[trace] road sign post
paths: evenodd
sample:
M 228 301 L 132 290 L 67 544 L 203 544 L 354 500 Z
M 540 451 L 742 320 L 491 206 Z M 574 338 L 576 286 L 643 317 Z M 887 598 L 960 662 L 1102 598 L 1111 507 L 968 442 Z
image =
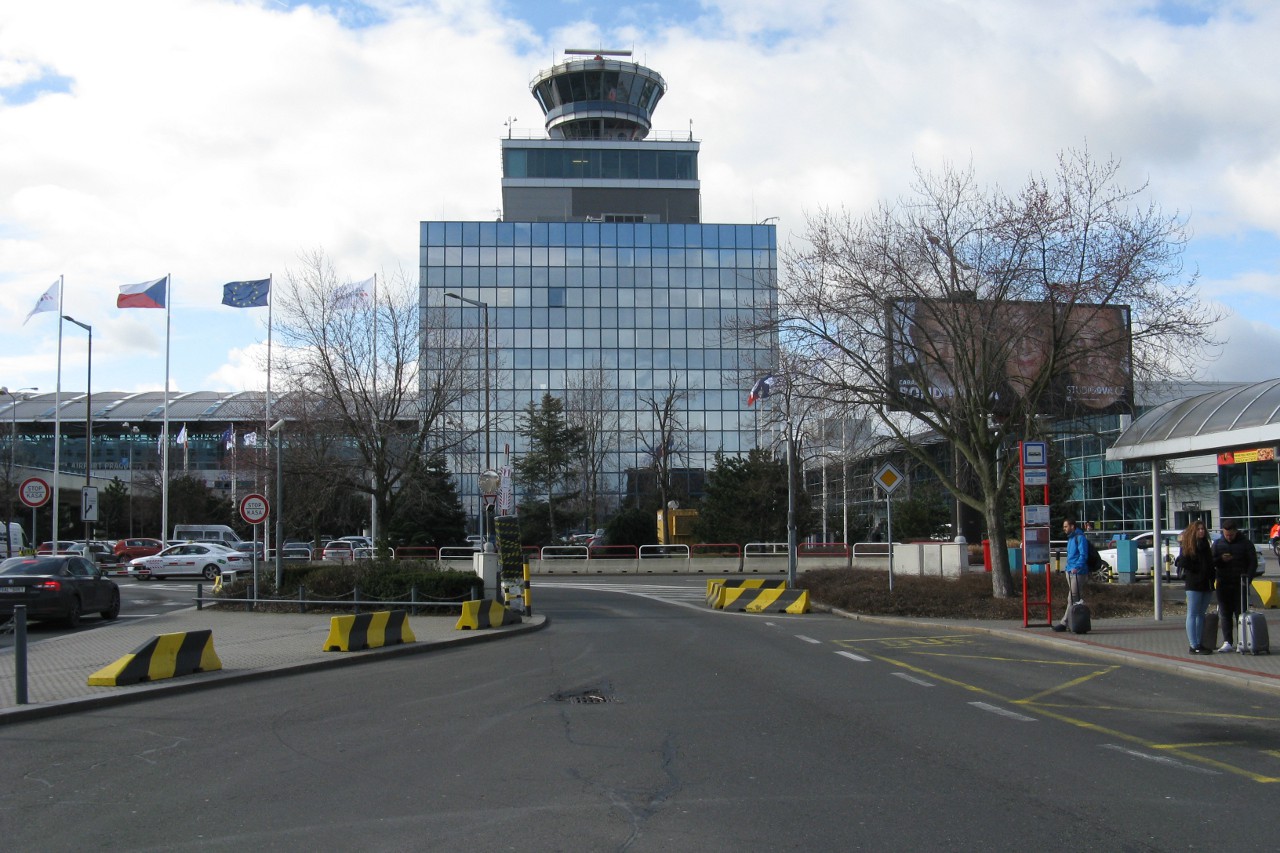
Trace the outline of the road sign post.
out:
M 886 540 L 888 551 L 888 566 L 889 590 L 893 590 L 893 567 L 894 561 L 892 528 L 891 495 L 905 479 L 902 474 L 892 463 L 886 462 L 876 473 L 873 477 L 874 483 L 884 491 L 886 502 Z
M 31 508 L 32 515 L 31 539 L 33 548 L 37 546 L 39 542 L 36 510 L 47 502 L 50 496 L 50 487 L 46 481 L 38 477 L 31 477 L 21 483 L 19 489 L 19 497 L 23 504 Z M 56 532 L 56 518 L 53 525 Z
M 253 582 L 253 600 L 257 600 L 259 567 L 258 552 L 260 539 L 259 534 L 260 525 L 270 516 L 270 505 L 266 497 L 257 493 L 252 493 L 247 495 L 241 500 L 239 509 L 242 519 L 253 527 L 253 546 L 251 559 Z M 282 545 L 277 541 L 277 549 Z

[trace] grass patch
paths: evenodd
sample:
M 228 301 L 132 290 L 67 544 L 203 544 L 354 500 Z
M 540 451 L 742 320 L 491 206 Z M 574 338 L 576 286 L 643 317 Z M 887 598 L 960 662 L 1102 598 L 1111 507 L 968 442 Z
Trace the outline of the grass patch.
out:
M 813 602 L 860 614 L 981 620 L 1021 620 L 1023 611 L 1021 583 L 1015 584 L 1015 596 L 1003 599 L 993 597 L 990 575 L 984 572 L 970 572 L 958 578 L 894 576 L 893 591 L 889 590 L 887 572 L 880 570 L 856 569 L 823 569 L 804 572 L 797 578 L 797 586 L 808 589 Z M 1084 597 L 1095 619 L 1150 616 L 1153 606 L 1153 591 L 1149 583 L 1132 584 L 1089 584 Z M 1052 586 L 1053 618 L 1059 619 L 1066 603 L 1067 585 L 1060 573 L 1054 573 Z M 1166 613 L 1176 612 L 1185 605 L 1182 584 L 1166 584 L 1163 601 Z M 1044 581 L 1042 576 L 1032 575 L 1029 585 L 1033 599 L 1043 598 Z M 1043 607 L 1032 609 L 1032 616 L 1039 620 Z

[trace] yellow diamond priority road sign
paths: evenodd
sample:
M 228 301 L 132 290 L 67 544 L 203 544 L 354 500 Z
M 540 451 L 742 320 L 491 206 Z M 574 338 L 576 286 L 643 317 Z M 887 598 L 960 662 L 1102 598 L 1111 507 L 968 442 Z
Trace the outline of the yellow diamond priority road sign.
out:
M 873 478 L 874 482 L 883 489 L 886 494 L 891 494 L 900 485 L 904 478 L 900 471 L 890 463 L 885 463 L 876 473 Z

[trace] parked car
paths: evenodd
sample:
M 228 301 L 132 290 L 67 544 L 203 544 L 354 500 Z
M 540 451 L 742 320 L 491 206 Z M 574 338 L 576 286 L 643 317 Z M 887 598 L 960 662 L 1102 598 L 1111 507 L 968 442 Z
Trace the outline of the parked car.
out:
M 158 553 L 166 547 L 164 543 L 157 539 L 151 538 L 127 538 L 116 541 L 114 548 L 115 554 L 125 563 L 134 559 L 153 555 Z
M 172 576 L 198 576 L 208 580 L 213 580 L 225 572 L 252 571 L 252 557 L 215 542 L 189 542 L 169 547 L 155 555 L 131 560 L 129 574 L 139 580 L 156 579 L 160 580 Z
M 1161 570 L 1168 578 L 1181 578 L 1181 571 L 1175 564 L 1179 551 L 1179 531 L 1162 531 L 1161 535 L 1163 552 L 1162 556 L 1166 558 Z M 1139 575 L 1150 574 L 1154 559 L 1152 543 L 1154 532 L 1146 532 L 1130 537 L 1137 545 L 1137 564 L 1135 573 Z M 1109 547 L 1099 548 L 1099 555 L 1108 566 L 1117 569 L 1117 547 L 1113 544 Z M 1261 544 L 1254 543 L 1257 551 L 1259 568 L 1265 570 L 1266 555 L 1269 545 L 1265 542 Z M 1219 534 L 1210 538 L 1218 539 Z
M 90 541 L 88 550 L 92 555 L 91 559 L 95 564 L 103 566 L 113 566 L 120 563 L 120 558 L 115 554 L 113 546 L 101 541 Z M 66 553 L 85 556 L 85 543 L 77 542 L 66 549 Z
M 70 547 L 79 544 L 72 540 L 57 540 L 56 551 L 52 541 L 41 542 L 36 549 L 36 555 L 48 555 L 54 553 L 64 554 L 69 552 Z
M 325 561 L 350 562 L 354 559 L 355 548 L 352 542 L 345 540 L 333 540 L 326 543 L 323 548 L 321 554 L 321 559 Z
M 260 561 L 264 558 L 264 548 L 261 542 L 255 543 L 251 541 L 243 541 L 235 543 L 230 546 L 233 550 L 251 557 L 256 553 Z
M 11 616 L 16 605 L 25 605 L 29 616 L 36 619 L 55 618 L 63 620 L 69 627 L 77 627 L 83 614 L 97 612 L 104 620 L 114 620 L 120 612 L 120 596 L 118 586 L 84 558 L 70 555 L 9 558 L 0 563 L 0 615 Z
M 338 537 L 338 541 L 347 541 L 351 542 L 354 548 L 364 548 L 373 549 L 373 542 L 371 538 L 364 536 L 351 535 L 347 536 Z

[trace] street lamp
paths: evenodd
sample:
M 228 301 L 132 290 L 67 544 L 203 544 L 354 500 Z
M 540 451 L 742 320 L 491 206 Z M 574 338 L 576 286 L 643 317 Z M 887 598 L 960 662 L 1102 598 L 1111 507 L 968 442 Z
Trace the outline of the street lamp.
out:
M 490 341 L 489 308 L 488 303 L 462 296 L 454 292 L 446 292 L 445 296 L 482 309 L 484 367 L 483 371 L 485 448 L 484 473 L 492 472 L 491 455 L 491 410 L 492 402 L 490 398 Z M 488 544 L 487 518 L 487 510 L 482 502 L 480 532 L 484 542 Z M 495 483 L 493 494 L 497 494 L 497 487 Z M 481 488 L 482 496 L 485 491 Z
M 284 549 L 283 526 L 283 507 L 282 503 L 283 487 L 282 445 L 285 420 L 281 418 L 268 428 L 268 432 L 275 433 L 276 439 L 276 479 L 275 500 L 272 509 L 275 514 L 276 527 L 275 534 L 275 581 L 277 594 L 283 585 L 283 559 Z
M 11 401 L 11 438 L 7 463 L 6 486 L 7 497 L 6 502 L 7 517 L 6 521 L 5 536 L 7 544 L 7 556 L 13 557 L 13 546 L 12 539 L 14 479 L 13 475 L 15 460 L 17 433 L 16 407 L 18 400 L 16 395 L 29 391 L 38 391 L 35 387 L 23 388 L 16 391 L 11 391 L 6 387 L 0 385 L 0 393 L 9 397 Z
M 140 428 L 125 421 L 122 426 L 127 430 L 129 435 L 128 444 L 129 487 L 128 510 L 129 536 L 134 537 L 133 506 L 133 496 L 135 484 L 134 477 L 134 445 L 140 432 Z
M 92 418 L 91 395 L 92 357 L 92 327 L 73 318 L 68 315 L 62 315 L 62 319 L 66 320 L 86 330 L 88 337 L 87 360 L 86 402 L 85 451 L 85 495 L 91 487 L 92 443 Z M 93 559 L 90 547 L 91 532 L 91 522 L 86 518 L 84 522 L 84 537 L 85 543 L 84 556 L 88 559 Z M 57 522 L 55 518 L 54 542 L 58 539 Z M 85 511 L 84 500 L 82 496 L 82 513 Z
M 478 484 L 483 500 L 482 510 L 483 510 L 481 527 L 483 539 L 483 550 L 487 552 L 494 550 L 490 539 L 490 528 L 488 516 L 495 503 L 501 482 L 501 478 L 497 471 L 487 469 L 478 477 Z

